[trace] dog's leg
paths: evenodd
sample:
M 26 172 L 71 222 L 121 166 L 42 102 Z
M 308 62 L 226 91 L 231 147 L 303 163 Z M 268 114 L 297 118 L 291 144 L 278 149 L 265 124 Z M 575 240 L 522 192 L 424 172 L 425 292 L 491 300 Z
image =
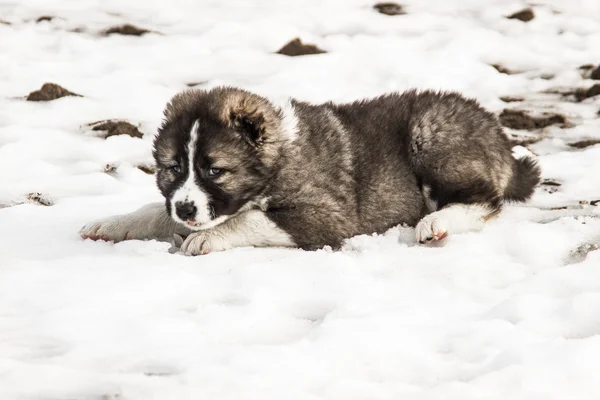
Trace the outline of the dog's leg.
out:
M 79 233 L 84 239 L 101 240 L 117 242 L 136 239 L 142 240 L 147 239 L 170 240 L 174 233 L 188 234 L 189 230 L 176 223 L 167 213 L 164 203 L 151 203 L 131 213 L 127 214 L 114 216 L 92 222 L 84 226 Z
M 485 204 L 451 204 L 440 210 L 427 215 L 416 225 L 416 239 L 421 243 L 428 243 L 435 240 L 440 240 L 446 237 L 450 233 L 454 234 L 472 231 L 478 231 L 482 229 L 486 221 L 497 213 L 497 210 Z
M 183 243 L 181 250 L 188 255 L 197 255 L 239 247 L 253 246 L 260 247 L 293 247 L 296 245 L 290 235 L 280 228 L 263 211 L 257 210 L 251 210 L 237 215 L 210 229 L 198 231 L 190 234 Z

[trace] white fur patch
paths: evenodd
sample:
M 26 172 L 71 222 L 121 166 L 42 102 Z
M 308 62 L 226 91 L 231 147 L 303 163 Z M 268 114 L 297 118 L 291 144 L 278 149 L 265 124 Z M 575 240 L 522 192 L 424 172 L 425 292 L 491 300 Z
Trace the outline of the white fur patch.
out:
M 175 204 L 178 202 L 192 202 L 197 209 L 197 212 L 194 221 L 201 225 L 211 221 L 211 217 L 208 194 L 201 189 L 197 184 L 195 178 L 194 160 L 199 123 L 197 120 L 190 131 L 190 139 L 187 146 L 188 170 L 188 177 L 182 186 L 176 190 L 171 200 L 171 215 L 174 220 L 186 225 L 186 221 L 181 220 L 176 214 L 176 209 Z
M 512 148 L 512 157 L 518 160 L 521 159 L 525 157 L 531 157 L 536 158 L 535 154 L 530 151 L 530 150 L 523 146 L 517 145 Z
M 280 104 L 279 109 L 281 110 L 282 118 L 281 124 L 282 128 L 282 132 L 289 141 L 293 141 L 297 139 L 298 133 L 298 119 L 295 112 L 293 104 L 291 99 L 288 99 Z
M 216 251 L 221 251 L 237 247 L 245 247 L 249 246 L 264 247 L 293 247 L 295 244 L 290 235 L 281 229 L 260 210 L 251 210 L 237 215 L 218 225 L 211 229 L 195 232 L 186 238 L 181 248 L 183 252 L 189 255 L 196 255 L 205 254 Z
M 457 204 L 446 207 L 439 211 L 434 212 L 425 216 L 416 226 L 416 239 L 420 242 L 427 242 L 444 238 L 446 235 L 480 230 L 484 227 L 486 218 L 490 213 L 490 209 L 486 206 L 474 204 Z

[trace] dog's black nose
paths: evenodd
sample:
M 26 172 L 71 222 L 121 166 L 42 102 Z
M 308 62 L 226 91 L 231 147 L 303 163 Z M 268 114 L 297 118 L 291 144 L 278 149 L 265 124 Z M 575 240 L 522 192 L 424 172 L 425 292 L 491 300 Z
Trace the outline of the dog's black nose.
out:
M 193 202 L 176 202 L 175 204 L 176 214 L 179 218 L 185 221 L 193 220 L 196 215 L 197 209 Z

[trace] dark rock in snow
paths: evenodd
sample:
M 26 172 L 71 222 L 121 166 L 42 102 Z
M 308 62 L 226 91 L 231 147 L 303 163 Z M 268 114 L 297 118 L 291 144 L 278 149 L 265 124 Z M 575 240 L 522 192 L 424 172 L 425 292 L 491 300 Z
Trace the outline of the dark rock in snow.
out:
M 596 84 L 585 90 L 580 90 L 575 93 L 576 98 L 580 101 L 584 100 L 585 99 L 599 95 L 600 95 L 600 84 Z
M 596 80 L 600 80 L 600 65 L 598 65 L 592 72 L 590 76 L 591 79 Z
M 44 206 L 50 206 L 54 205 L 54 203 L 50 196 L 37 192 L 27 193 L 26 198 L 28 203 L 31 203 Z
M 68 96 L 84 97 L 80 95 L 72 92 L 56 84 L 52 83 L 45 83 L 40 90 L 34 91 L 27 96 L 26 100 L 31 101 L 49 101 Z
M 515 19 L 519 20 L 523 22 L 528 22 L 535 18 L 535 14 L 533 10 L 530 8 L 526 8 L 506 17 L 506 18 L 511 19 Z
M 44 22 L 48 22 L 52 21 L 55 17 L 54 16 L 44 15 L 46 16 L 41 16 L 38 18 L 37 18 L 35 22 L 37 23 Z
M 561 125 L 563 128 L 569 125 L 567 118 L 563 115 L 555 113 L 543 113 L 538 116 L 532 116 L 526 111 L 514 109 L 506 109 L 499 115 L 499 119 L 502 125 L 509 128 L 519 130 L 532 130 L 544 128 L 553 125 Z
M 197 82 L 190 82 L 186 83 L 186 86 L 190 87 L 194 87 L 202 85 L 207 83 L 207 81 L 199 81 Z
M 140 132 L 137 127 L 125 121 L 113 120 L 107 120 L 105 121 L 100 121 L 88 124 L 95 131 L 105 131 L 106 133 L 103 137 L 105 139 L 112 136 L 123 135 L 127 135 L 136 138 L 142 138 L 144 134 Z
M 581 149 L 600 144 L 600 139 L 586 139 L 588 140 L 583 140 L 571 143 L 568 143 L 569 146 L 574 148 Z
M 405 10 L 404 12 L 403 6 L 399 4 L 391 2 L 382 2 L 374 5 L 373 8 L 379 12 L 379 13 L 391 16 L 407 14 Z
M 123 24 L 125 25 L 114 26 L 109 28 L 104 31 L 104 34 L 108 35 L 115 34 L 135 36 L 141 36 L 147 33 L 152 32 L 150 30 L 139 28 L 131 24 Z
M 275 53 L 282 54 L 288 56 L 300 56 L 305 55 L 322 54 L 327 52 L 311 44 L 303 44 L 299 38 L 295 38 L 289 42 L 280 49 Z
M 138 169 L 147 174 L 152 175 L 156 173 L 156 166 L 152 164 L 141 164 L 137 166 Z
M 501 100 L 506 103 L 515 102 L 521 102 L 525 100 L 523 97 L 513 96 L 501 96 L 500 99 Z
M 554 193 L 559 190 L 558 188 L 563 185 L 559 182 L 554 180 L 548 179 L 544 179 L 541 183 L 540 185 L 542 189 L 548 193 Z
M 549 179 L 544 179 L 541 183 L 541 185 L 552 186 L 560 186 L 563 185 L 559 182 L 555 180 Z
M 509 69 L 499 64 L 493 64 L 489 65 L 491 66 L 497 70 L 499 72 L 503 74 L 512 75 L 517 73 L 518 72 Z
M 104 166 L 103 172 L 109 174 L 109 175 L 116 174 L 118 167 L 118 165 L 109 163 Z

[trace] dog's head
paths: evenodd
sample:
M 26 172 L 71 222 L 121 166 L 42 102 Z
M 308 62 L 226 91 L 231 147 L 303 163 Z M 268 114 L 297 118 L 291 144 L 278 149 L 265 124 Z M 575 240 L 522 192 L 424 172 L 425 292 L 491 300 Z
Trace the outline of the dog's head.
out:
M 177 94 L 166 107 L 164 120 L 155 139 L 153 153 L 157 167 L 157 185 L 165 198 L 168 212 L 174 220 L 193 229 L 205 229 L 220 223 L 260 198 L 274 172 L 274 166 L 284 146 L 294 140 L 296 131 L 296 121 L 291 102 L 287 107 L 277 107 L 263 97 L 235 88 L 220 87 L 207 91 L 194 90 Z

